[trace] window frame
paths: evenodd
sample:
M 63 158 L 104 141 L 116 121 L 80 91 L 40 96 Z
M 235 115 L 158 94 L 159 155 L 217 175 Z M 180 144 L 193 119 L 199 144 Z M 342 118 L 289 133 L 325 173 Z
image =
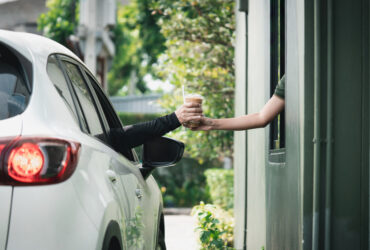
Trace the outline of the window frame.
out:
M 84 125 L 86 129 L 82 128 L 82 132 L 88 135 L 101 141 L 105 144 L 109 145 L 106 127 L 103 119 L 101 115 L 102 109 L 96 101 L 96 97 L 94 92 L 92 92 L 91 87 L 84 74 L 84 71 L 81 63 L 65 55 L 58 54 L 57 57 L 64 74 L 67 80 L 68 85 L 70 85 L 72 92 L 71 91 L 72 96 L 76 101 L 78 108 L 83 119 Z M 83 109 L 80 101 L 75 90 L 70 78 L 66 70 L 66 66 L 64 62 L 73 64 L 77 67 L 81 74 L 82 78 L 86 85 L 88 91 L 92 99 L 93 104 L 98 116 L 99 122 L 102 128 L 103 133 L 101 138 L 95 137 L 97 136 L 92 135 L 87 122 L 86 116 Z
M 107 127 L 107 129 L 118 128 L 123 128 L 123 125 L 121 121 L 118 117 L 117 114 L 114 109 L 112 104 L 109 99 L 106 95 L 100 84 L 99 84 L 97 80 L 90 72 L 85 69 L 85 75 L 87 80 L 90 84 L 95 94 L 97 99 L 97 103 L 99 103 L 102 109 L 103 118 L 106 122 L 105 123 Z M 106 105 L 109 115 L 115 126 L 111 127 L 108 120 L 107 119 L 106 114 L 102 105 Z M 102 104 L 98 96 L 98 95 L 102 95 L 104 100 Z M 94 82 L 92 84 L 89 77 L 91 77 L 92 78 Z M 99 92 L 101 93 L 96 93 Z
M 272 96 L 278 83 L 286 73 L 286 4 L 286 0 L 272 0 L 270 8 L 270 55 L 270 96 Z M 269 156 L 268 158 L 270 163 L 284 163 L 286 160 L 285 154 L 286 144 L 285 112 L 284 110 L 270 123 L 268 143 Z M 277 140 L 279 145 L 275 145 Z
M 58 89 L 57 90 L 58 94 L 62 95 L 62 98 L 67 102 L 69 106 L 71 106 L 69 110 L 73 113 L 74 116 L 76 116 L 76 120 L 82 130 L 83 126 L 83 121 L 81 121 L 81 117 L 80 117 L 75 98 L 73 98 L 73 95 L 71 87 L 67 80 L 67 77 L 61 66 L 60 62 L 58 59 L 56 54 L 52 54 L 48 56 L 46 68 L 47 74 L 50 80 L 53 84 L 55 88 L 58 88 L 59 88 L 53 79 L 53 76 L 50 74 L 48 69 L 49 65 L 53 63 L 51 60 L 54 60 L 56 65 L 58 68 L 62 73 L 64 80 L 66 83 L 68 91 L 71 96 L 72 102 L 72 104 L 69 104 L 68 100 L 63 95 L 59 93 Z
M 63 75 L 67 83 L 68 88 L 72 97 L 72 98 L 77 114 L 81 131 L 85 133 L 86 134 L 90 134 L 90 133 L 86 119 L 81 107 L 79 100 L 77 97 L 71 82 L 69 78 L 65 68 L 61 61 L 61 58 L 67 58 L 67 56 L 60 54 L 52 54 L 48 57 L 53 56 L 55 56 L 56 60 L 58 63 L 59 67 L 63 73 Z

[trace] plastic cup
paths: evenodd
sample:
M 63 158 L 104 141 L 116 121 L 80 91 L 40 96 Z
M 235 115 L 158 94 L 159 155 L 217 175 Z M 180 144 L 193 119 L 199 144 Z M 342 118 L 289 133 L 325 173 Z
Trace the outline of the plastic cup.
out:
M 197 94 L 187 94 L 186 96 L 185 94 L 184 101 L 186 103 L 193 103 L 200 104 L 200 108 L 202 104 L 204 99 L 201 95 Z M 190 128 L 194 128 L 199 126 L 200 125 L 200 121 L 189 121 L 188 124 Z

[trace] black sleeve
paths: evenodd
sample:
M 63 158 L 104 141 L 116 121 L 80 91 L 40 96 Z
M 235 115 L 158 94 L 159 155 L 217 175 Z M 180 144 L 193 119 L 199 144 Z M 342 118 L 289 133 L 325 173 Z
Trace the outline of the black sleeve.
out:
M 156 137 L 159 137 L 177 128 L 181 125 L 175 113 L 160 117 L 148 122 L 145 122 L 132 125 L 126 126 L 122 129 L 116 129 L 111 132 L 111 134 L 114 146 L 122 150 L 127 150 L 135 147 L 145 143 L 146 141 Z

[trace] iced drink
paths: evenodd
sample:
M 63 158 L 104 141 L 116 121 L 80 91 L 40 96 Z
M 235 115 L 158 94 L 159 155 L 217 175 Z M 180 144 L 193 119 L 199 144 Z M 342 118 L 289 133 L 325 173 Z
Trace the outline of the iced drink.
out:
M 201 106 L 203 101 L 203 97 L 201 95 L 197 94 L 189 94 L 185 96 L 185 103 L 195 103 L 200 104 L 200 108 Z M 188 123 L 190 128 L 194 128 L 199 126 L 200 125 L 200 121 L 189 121 Z

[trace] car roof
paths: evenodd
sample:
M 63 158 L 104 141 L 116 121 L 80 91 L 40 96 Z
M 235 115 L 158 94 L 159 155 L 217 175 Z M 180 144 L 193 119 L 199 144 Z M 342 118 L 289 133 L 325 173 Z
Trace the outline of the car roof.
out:
M 50 54 L 57 53 L 64 54 L 69 56 L 75 59 L 80 62 L 82 61 L 71 51 L 62 45 L 48 38 L 42 36 L 24 32 L 17 32 L 5 30 L 0 30 L 0 42 L 2 42 L 16 50 L 25 56 L 32 61 L 35 55 L 44 57 L 48 57 Z

